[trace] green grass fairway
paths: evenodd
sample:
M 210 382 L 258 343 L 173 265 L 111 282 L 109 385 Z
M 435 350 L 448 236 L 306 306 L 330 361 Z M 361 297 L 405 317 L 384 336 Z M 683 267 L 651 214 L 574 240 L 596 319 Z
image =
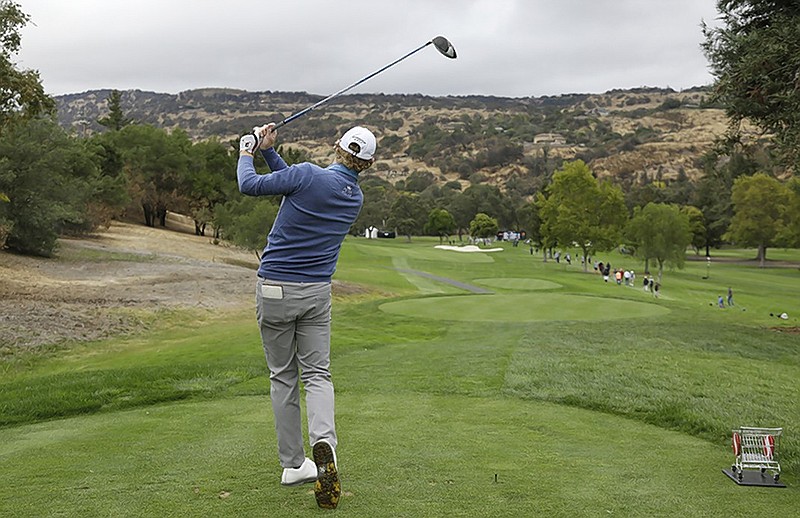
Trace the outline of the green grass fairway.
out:
M 476 279 L 472 282 L 490 287 L 508 290 L 550 290 L 563 287 L 560 284 L 546 280 L 530 278 L 491 278 L 487 279 Z
M 318 510 L 309 487 L 281 488 L 266 366 L 252 308 L 214 315 L 172 311 L 141 335 L 51 348 L 0 358 L 0 516 L 13 517 L 298 517 L 332 515 L 352 517 L 592 517 L 797 516 L 800 503 L 800 272 L 790 264 L 764 270 L 737 262 L 754 252 L 726 250 L 726 260 L 712 263 L 710 279 L 705 261 L 688 261 L 684 270 L 665 272 L 661 299 L 635 287 L 619 286 L 577 266 L 547 261 L 504 243 L 504 252 L 465 254 L 433 249 L 439 239 L 370 240 L 347 238 L 335 280 L 355 285 L 334 300 L 332 331 L 332 373 L 336 389 L 338 452 L 344 495 L 334 513 Z M 784 427 L 779 453 L 785 489 L 739 487 L 721 472 L 732 464 L 731 429 L 740 426 Z M 643 265 L 632 257 L 609 253 L 597 258 L 641 273 Z M 721 309 L 714 302 L 731 285 L 737 306 Z M 781 260 L 800 264 L 800 251 L 781 251 Z M 471 294 L 475 286 L 489 287 L 494 294 Z M 786 311 L 788 321 L 769 315 Z
M 420 299 L 413 299 L 387 303 L 380 306 L 381 311 L 393 314 L 416 318 L 431 318 L 456 321 L 512 322 L 583 320 L 603 320 L 630 319 L 663 315 L 670 311 L 656 304 L 625 300 L 564 294 L 537 293 L 535 294 L 505 295 L 453 296 Z
M 713 467 L 726 465 L 729 455 L 699 439 L 597 412 L 505 398 L 472 398 L 419 394 L 347 394 L 340 397 L 339 429 L 347 439 L 339 450 L 344 494 L 337 515 L 354 516 L 695 516 L 703 513 L 703 503 L 722 499 L 731 502 L 719 510 L 737 517 L 736 502 L 743 498 L 757 508 L 784 509 L 792 503 L 793 492 L 738 488 Z M 0 501 L 17 516 L 305 516 L 319 512 L 307 487 L 283 488 L 279 484 L 271 417 L 265 397 L 240 398 L 172 404 L 23 426 L 5 432 L 0 451 L 4 469 L 0 473 Z

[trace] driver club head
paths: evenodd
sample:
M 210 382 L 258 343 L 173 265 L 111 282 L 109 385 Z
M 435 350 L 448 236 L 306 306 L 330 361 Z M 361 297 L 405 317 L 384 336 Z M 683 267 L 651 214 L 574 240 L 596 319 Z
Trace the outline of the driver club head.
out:
M 457 56 L 455 48 L 452 45 L 444 36 L 438 36 L 433 38 L 432 42 L 439 52 L 445 56 L 451 59 L 455 59 Z

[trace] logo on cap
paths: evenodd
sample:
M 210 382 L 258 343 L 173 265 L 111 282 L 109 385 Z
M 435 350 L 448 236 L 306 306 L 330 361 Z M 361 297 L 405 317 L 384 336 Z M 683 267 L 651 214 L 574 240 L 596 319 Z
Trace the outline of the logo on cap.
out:
M 364 160 L 372 160 L 376 147 L 376 140 L 372 132 L 365 128 L 356 126 L 346 132 L 339 141 L 339 146 L 350 154 Z

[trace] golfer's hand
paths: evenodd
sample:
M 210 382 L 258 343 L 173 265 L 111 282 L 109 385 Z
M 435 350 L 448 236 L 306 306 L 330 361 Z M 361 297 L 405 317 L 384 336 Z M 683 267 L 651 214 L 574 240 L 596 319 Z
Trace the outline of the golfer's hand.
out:
M 263 126 L 258 127 L 254 128 L 254 131 L 261 141 L 260 145 L 260 149 L 270 149 L 268 148 L 273 147 L 277 139 L 277 130 L 275 130 L 275 123 L 270 123 Z
M 250 133 L 241 137 L 239 143 L 240 155 L 246 155 L 253 156 L 255 152 L 260 144 L 259 140 L 254 133 Z

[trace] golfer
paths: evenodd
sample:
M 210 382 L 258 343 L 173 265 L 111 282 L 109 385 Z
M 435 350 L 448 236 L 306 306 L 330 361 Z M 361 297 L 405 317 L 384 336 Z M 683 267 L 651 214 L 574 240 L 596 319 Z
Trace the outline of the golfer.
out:
M 261 258 L 256 287 L 256 313 L 270 375 L 270 393 L 276 430 L 280 464 L 283 468 L 281 484 L 291 486 L 315 482 L 315 497 L 320 508 L 333 508 L 337 506 L 341 491 L 335 452 L 337 441 L 334 418 L 334 391 L 330 371 L 331 279 L 335 269 L 342 242 L 361 209 L 363 197 L 357 182 L 360 174 L 374 163 L 377 139 L 369 130 L 358 126 L 347 131 L 335 145 L 335 161 L 325 169 L 309 162 L 288 166 L 273 147 L 278 136 L 273 124 L 268 124 L 241 138 L 237 174 L 240 192 L 250 196 L 284 195 Z M 312 449 L 313 461 L 305 455 L 300 408 L 300 382 L 304 384 L 309 439 Z M 272 173 L 259 176 L 254 169 L 254 154 L 259 152 L 266 160 Z

